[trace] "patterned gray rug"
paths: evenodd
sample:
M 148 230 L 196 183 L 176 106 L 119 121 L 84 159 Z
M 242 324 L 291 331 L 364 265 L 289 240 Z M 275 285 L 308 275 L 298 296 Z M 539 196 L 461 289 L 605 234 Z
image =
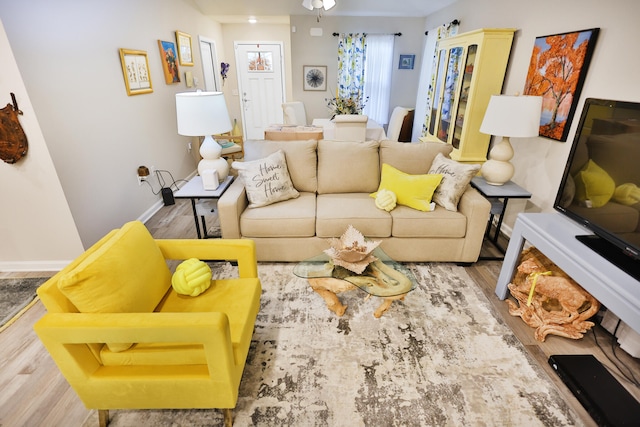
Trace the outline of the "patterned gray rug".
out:
M 5 279 L 0 279 L 0 328 L 8 322 L 30 303 L 36 296 L 36 290 L 40 284 L 47 280 L 47 278 L 9 278 Z
M 381 301 L 374 298 L 364 300 L 360 290 L 341 294 L 341 300 L 349 306 L 345 315 L 339 319 L 326 308 L 324 301 L 309 288 L 306 281 L 292 275 L 293 264 L 259 264 L 263 289 L 262 304 L 240 390 L 240 397 L 234 413 L 235 426 L 566 426 L 584 425 L 563 400 L 545 373 L 528 355 L 523 346 L 494 312 L 489 302 L 463 268 L 450 264 L 407 264 L 421 284 L 401 302 L 397 300 L 379 320 L 371 315 Z M 149 410 L 145 411 L 111 411 L 111 426 L 222 426 L 222 413 L 215 410 Z M 217 274 L 229 275 L 234 267 L 218 263 Z M 94 412 L 84 425 L 96 425 L 97 416 Z

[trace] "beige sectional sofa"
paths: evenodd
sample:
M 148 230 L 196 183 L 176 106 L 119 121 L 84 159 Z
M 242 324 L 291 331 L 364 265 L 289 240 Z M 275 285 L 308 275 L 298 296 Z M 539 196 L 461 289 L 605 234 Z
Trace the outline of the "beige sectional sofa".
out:
M 381 248 L 394 260 L 419 262 L 436 261 L 468 263 L 475 262 L 478 258 L 490 211 L 490 203 L 474 189 L 467 185 L 455 212 L 437 205 L 433 211 L 425 212 L 399 205 L 389 212 L 378 208 L 370 194 L 378 190 L 381 177 L 381 164 L 386 163 L 408 174 L 427 174 L 437 153 L 448 156 L 452 146 L 438 143 L 409 144 L 389 141 L 348 142 L 323 140 L 297 141 L 245 141 L 245 162 L 261 159 L 281 149 L 284 153 L 292 184 L 299 193 L 299 197 L 251 209 L 242 179 L 236 179 L 219 200 L 218 207 L 223 238 L 247 238 L 255 241 L 258 261 L 300 261 L 317 255 L 329 247 L 326 239 L 341 236 L 350 224 L 369 238 L 382 241 Z

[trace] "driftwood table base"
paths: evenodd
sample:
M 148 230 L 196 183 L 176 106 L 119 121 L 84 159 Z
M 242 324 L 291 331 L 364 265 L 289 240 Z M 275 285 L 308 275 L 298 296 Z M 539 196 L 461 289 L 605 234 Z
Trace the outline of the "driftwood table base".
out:
M 339 293 L 356 289 L 360 289 L 356 285 L 344 280 L 333 278 L 310 278 L 308 281 L 312 289 L 322 297 L 326 303 L 327 307 L 339 317 L 343 316 L 348 306 L 342 304 L 337 295 Z M 399 295 L 383 297 L 383 302 L 373 313 L 374 317 L 379 318 L 384 314 L 395 300 L 403 300 L 407 293 Z M 371 295 L 367 295 L 368 299 Z

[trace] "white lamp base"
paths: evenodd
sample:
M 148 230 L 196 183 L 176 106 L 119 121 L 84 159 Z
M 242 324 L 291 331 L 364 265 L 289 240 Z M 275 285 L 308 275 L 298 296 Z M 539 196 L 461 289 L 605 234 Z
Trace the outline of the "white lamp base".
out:
M 489 160 L 484 163 L 481 168 L 481 174 L 489 185 L 502 185 L 507 182 L 513 177 L 515 169 L 513 165 L 509 161 L 513 156 L 514 152 L 508 137 L 504 137 L 501 141 L 492 148 L 489 154 Z
M 198 165 L 198 171 L 199 175 L 203 176 L 207 170 L 213 170 L 217 171 L 217 177 L 220 182 L 224 181 L 227 177 L 229 172 L 229 166 L 226 159 L 220 157 L 222 150 L 221 146 L 215 141 L 211 135 L 206 135 L 199 149 L 200 154 L 203 158 Z M 205 188 L 206 189 L 216 189 L 214 188 Z

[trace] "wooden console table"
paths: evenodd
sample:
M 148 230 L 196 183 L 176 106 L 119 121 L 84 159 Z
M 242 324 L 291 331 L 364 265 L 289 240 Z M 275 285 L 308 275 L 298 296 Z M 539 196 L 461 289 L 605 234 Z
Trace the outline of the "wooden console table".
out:
M 590 249 L 574 237 L 593 233 L 558 213 L 522 213 L 518 215 L 506 253 L 495 291 L 498 297 L 503 301 L 507 296 L 508 290 L 507 286 L 513 277 L 525 240 L 538 249 L 606 307 L 634 330 L 640 333 L 640 282 L 635 279 Z

